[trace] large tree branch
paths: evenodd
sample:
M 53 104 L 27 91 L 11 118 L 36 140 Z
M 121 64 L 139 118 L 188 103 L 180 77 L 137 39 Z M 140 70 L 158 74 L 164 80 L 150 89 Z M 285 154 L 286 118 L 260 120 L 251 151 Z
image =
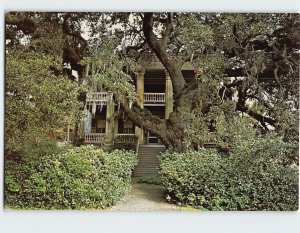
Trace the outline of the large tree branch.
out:
M 265 123 L 267 123 L 273 126 L 275 126 L 277 122 L 276 121 L 276 120 L 269 117 L 264 116 L 253 111 L 248 108 L 247 106 L 237 103 L 236 108 L 236 110 L 246 113 L 250 116 L 257 120 L 263 125 L 265 125 Z
M 184 78 L 181 72 L 181 68 L 183 63 L 179 63 L 173 59 L 174 60 L 170 60 L 165 49 L 159 41 L 153 31 L 153 13 L 146 13 L 144 14 L 143 25 L 143 31 L 147 42 L 150 47 L 154 52 L 158 58 L 162 63 L 168 72 L 172 81 L 173 87 L 174 92 L 175 96 L 179 94 L 182 88 L 184 88 L 185 82 Z
M 159 130 L 164 121 L 158 117 L 149 112 L 147 109 L 143 109 L 139 107 L 135 102 L 131 108 L 130 108 L 128 104 L 120 102 L 121 106 L 121 107 L 132 122 L 139 127 L 145 128 L 146 130 L 156 134 L 158 134 L 157 130 Z
M 120 102 L 121 108 L 125 113 L 128 118 L 135 125 L 146 130 L 151 133 L 155 135 L 166 145 L 170 145 L 170 143 L 167 136 L 167 129 L 165 120 L 163 120 L 156 116 L 150 113 L 147 109 L 143 109 L 139 107 L 135 102 L 132 107 L 131 109 L 126 101 L 122 101 Z
M 190 62 L 201 57 L 201 54 L 196 54 L 192 53 L 194 54 L 188 54 L 182 57 L 182 61 L 185 62 Z
M 163 31 L 162 40 L 162 45 L 165 49 L 167 47 L 167 43 L 168 43 L 171 32 L 172 26 L 172 13 L 168 13 L 167 16 L 166 28 L 164 32 Z
M 266 122 L 267 123 L 273 126 L 275 126 L 277 122 L 273 119 L 269 117 L 264 116 L 253 111 L 247 106 L 246 107 L 247 91 L 248 86 L 245 87 L 244 88 L 242 84 L 238 89 L 238 101 L 236 105 L 236 110 L 239 111 L 246 113 L 250 116 L 257 120 L 265 127 Z M 249 82 L 248 85 L 250 85 Z
M 126 47 L 127 53 L 130 49 L 131 50 L 137 51 L 141 49 L 145 46 L 146 42 L 147 41 L 143 41 L 142 43 L 132 46 L 134 45 L 131 45 Z
M 79 51 L 80 49 L 79 53 L 83 53 L 86 48 L 88 45 L 87 41 L 81 36 L 81 32 L 80 31 L 72 30 L 69 24 L 68 25 L 68 20 L 70 16 L 70 14 L 67 14 L 62 25 L 62 29 L 65 34 L 70 36 L 70 37 L 74 39 L 70 41 L 71 40 L 67 37 L 70 43 L 77 44 L 75 45 L 79 44 L 80 46 Z
M 170 114 L 170 118 L 166 120 L 160 118 L 151 114 L 148 110 L 140 108 L 135 102 L 131 108 L 129 107 L 128 102 L 124 100 L 120 102 L 121 108 L 125 113 L 128 118 L 137 126 L 142 128 L 155 135 L 169 148 L 179 148 L 182 146 L 184 131 L 184 127 L 180 123 L 179 117 L 175 114 L 174 116 L 174 112 Z
M 5 23 L 8 25 L 15 25 L 19 29 L 26 35 L 33 33 L 36 29 L 38 25 L 37 24 L 34 20 L 26 16 L 25 12 L 17 12 L 15 13 L 11 12 L 7 12 L 5 16 Z
M 128 100 L 125 95 L 120 94 L 116 94 L 115 93 L 114 98 L 118 104 L 120 104 L 121 109 L 125 112 L 128 117 L 133 123 L 139 127 L 144 128 L 153 133 L 155 133 L 155 131 L 157 131 L 160 126 L 160 125 L 164 123 L 164 121 L 158 117 L 154 115 L 146 109 L 139 107 L 137 103 L 136 102 L 130 107 L 129 101 Z

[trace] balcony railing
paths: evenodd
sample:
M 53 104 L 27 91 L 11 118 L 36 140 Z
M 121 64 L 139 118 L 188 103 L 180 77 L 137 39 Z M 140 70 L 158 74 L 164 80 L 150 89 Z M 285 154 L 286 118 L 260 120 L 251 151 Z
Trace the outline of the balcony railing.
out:
M 104 144 L 105 142 L 105 133 L 88 133 L 90 134 L 85 134 L 85 143 L 98 144 Z M 119 144 L 128 143 L 136 143 L 137 141 L 137 136 L 134 134 L 116 134 L 114 139 L 114 143 L 121 143 Z
M 98 103 L 102 104 L 106 104 L 107 100 L 107 97 L 108 93 L 106 92 L 88 92 L 86 96 L 86 101 L 89 102 L 94 102 L 95 100 L 96 104 Z
M 103 133 L 92 133 L 88 134 L 85 134 L 85 143 L 100 144 L 104 144 L 105 140 L 105 134 Z
M 108 92 L 88 92 L 86 96 L 86 102 L 89 104 L 93 103 L 91 102 L 96 102 L 96 104 L 101 104 L 105 105 L 107 101 Z M 165 102 L 165 93 L 144 93 L 144 103 L 151 103 L 164 104 Z
M 165 93 L 144 93 L 144 103 L 165 103 Z

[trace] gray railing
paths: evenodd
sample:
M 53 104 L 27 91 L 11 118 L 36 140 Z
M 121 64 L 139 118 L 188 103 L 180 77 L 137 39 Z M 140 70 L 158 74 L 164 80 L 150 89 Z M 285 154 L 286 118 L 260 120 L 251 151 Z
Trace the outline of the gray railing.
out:
M 90 134 L 85 134 L 85 143 L 100 144 L 104 144 L 105 140 L 105 134 L 103 133 L 88 133 Z
M 107 100 L 108 93 L 106 92 L 88 92 L 86 95 L 86 101 L 89 102 L 95 102 L 99 104 L 99 103 L 104 104 L 106 104 Z
M 144 93 L 144 103 L 165 103 L 165 93 Z

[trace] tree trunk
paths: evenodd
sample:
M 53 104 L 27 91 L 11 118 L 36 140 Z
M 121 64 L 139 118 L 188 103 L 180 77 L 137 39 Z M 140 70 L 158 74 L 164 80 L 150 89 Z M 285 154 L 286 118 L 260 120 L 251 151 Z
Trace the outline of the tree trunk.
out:
M 150 113 L 147 109 L 143 109 L 139 107 L 135 102 L 131 109 L 126 101 L 120 103 L 122 110 L 125 112 L 127 116 L 136 126 L 141 127 L 158 137 L 168 149 L 172 149 L 181 151 L 185 149 L 184 144 L 184 126 L 182 122 L 178 112 L 171 112 L 169 119 L 161 119 L 154 115 Z
M 137 125 L 144 128 L 148 131 L 155 135 L 165 144 L 167 148 L 176 150 L 180 151 L 184 151 L 186 148 L 184 144 L 184 132 L 185 134 L 184 122 L 180 116 L 179 109 L 186 104 L 183 100 L 184 95 L 183 92 L 187 86 L 181 70 L 183 62 L 173 58 L 169 57 L 166 50 L 166 44 L 167 38 L 163 38 L 160 42 L 153 31 L 153 13 L 145 13 L 143 21 L 143 32 L 145 36 L 147 43 L 156 55 L 163 65 L 169 74 L 171 79 L 173 88 L 174 96 L 174 111 L 170 114 L 169 119 L 161 120 L 161 118 L 159 122 L 153 121 L 153 117 L 146 117 L 139 119 L 138 114 L 131 113 L 130 109 L 124 109 L 127 114 L 132 121 Z M 169 25 L 166 26 L 166 30 L 164 34 L 167 37 L 169 33 L 170 25 L 171 15 L 169 15 Z M 139 111 L 143 111 L 140 108 Z
M 172 82 L 173 87 L 175 104 L 174 107 L 175 111 L 178 108 L 181 103 L 180 99 L 179 99 L 181 95 L 180 94 L 184 88 L 186 84 L 185 80 L 181 71 L 181 68 L 183 64 L 183 62 L 179 62 L 175 59 L 170 59 L 170 58 L 167 53 L 165 45 L 162 44 L 157 38 L 153 31 L 153 13 L 145 13 L 144 15 L 143 26 L 143 30 L 147 43 L 156 55 L 163 65 L 169 74 Z

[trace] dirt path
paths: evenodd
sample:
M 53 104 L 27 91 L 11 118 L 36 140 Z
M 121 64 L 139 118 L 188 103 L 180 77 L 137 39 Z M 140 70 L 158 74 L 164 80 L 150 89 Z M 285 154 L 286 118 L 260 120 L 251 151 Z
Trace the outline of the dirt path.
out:
M 130 193 L 126 195 L 122 201 L 118 204 L 109 210 L 116 211 L 171 211 L 178 210 L 177 206 L 172 204 L 167 203 L 164 198 L 163 191 L 162 187 L 158 185 L 142 184 L 138 183 L 135 179 L 132 184 L 132 188 Z

